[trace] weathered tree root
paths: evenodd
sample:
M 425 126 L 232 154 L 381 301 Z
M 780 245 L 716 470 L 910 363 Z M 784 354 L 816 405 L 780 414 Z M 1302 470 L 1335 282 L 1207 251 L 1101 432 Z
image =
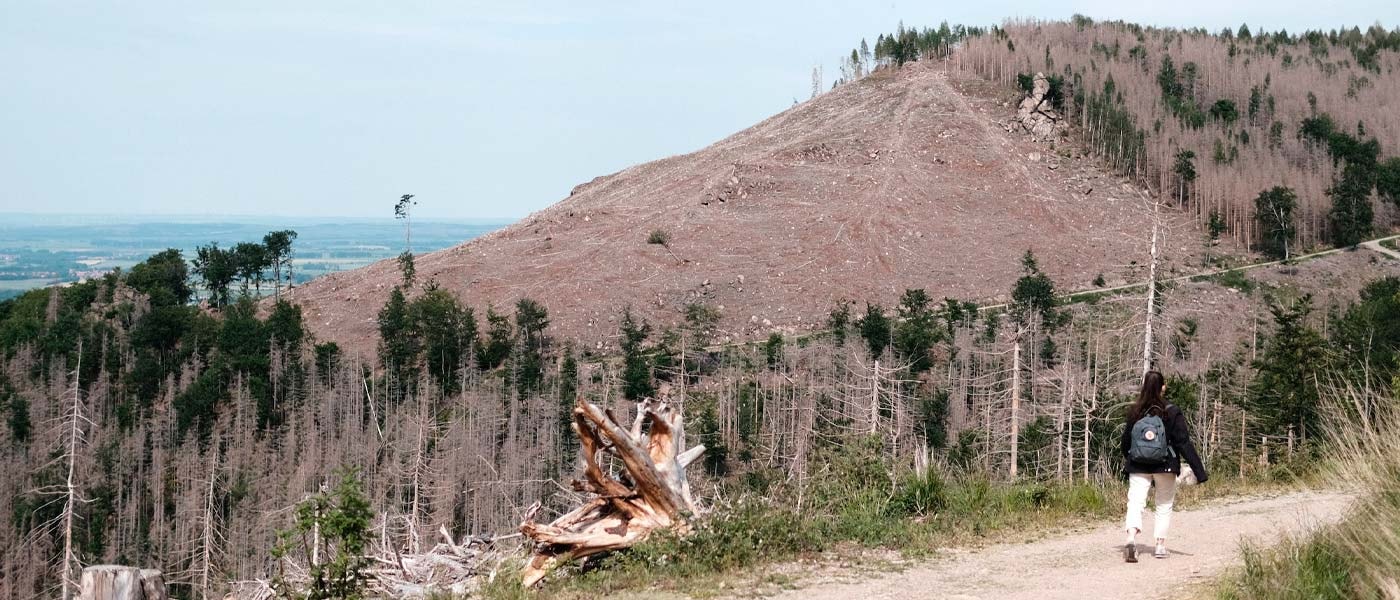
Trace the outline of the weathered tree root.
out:
M 573 412 L 573 429 L 580 437 L 586 480 L 574 481 L 574 489 L 593 495 L 583 505 L 547 524 L 535 523 L 533 509 L 519 528 L 535 545 L 522 573 L 522 585 L 529 587 L 537 583 L 553 568 L 562 562 L 632 546 L 654 531 L 667 529 L 684 533 L 689 530 L 688 518 L 701 512 L 691 496 L 684 469 L 702 454 L 705 449 L 701 444 L 682 452 L 681 445 L 684 441 L 682 416 L 664 402 L 643 401 L 630 431 L 619 425 L 612 414 L 580 398 Z M 599 465 L 599 450 L 618 456 L 627 471 L 626 483 L 605 473 Z

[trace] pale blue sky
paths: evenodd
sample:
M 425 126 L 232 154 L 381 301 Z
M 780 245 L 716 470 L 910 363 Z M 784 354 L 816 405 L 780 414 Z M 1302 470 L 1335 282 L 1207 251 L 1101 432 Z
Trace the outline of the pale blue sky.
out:
M 0 2 L 0 211 L 351 216 L 388 216 L 398 194 L 418 194 L 418 218 L 518 217 L 562 199 L 574 185 L 636 163 L 697 149 L 788 107 L 809 94 L 811 67 L 822 62 L 829 87 L 838 58 L 865 37 L 891 30 L 900 19 L 912 27 L 954 23 L 988 25 L 1009 17 L 1065 18 L 1074 13 L 1163 25 L 1302 29 L 1400 22 L 1400 2 L 1279 3 L 1274 1 L 1070 2 L 767 2 L 763 0 L 687 2 L 212 2 L 174 1 L 108 2 Z

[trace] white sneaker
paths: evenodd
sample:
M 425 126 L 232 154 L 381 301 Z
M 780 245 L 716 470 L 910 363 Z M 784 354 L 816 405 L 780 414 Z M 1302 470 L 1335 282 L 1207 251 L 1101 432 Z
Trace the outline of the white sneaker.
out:
M 1162 559 L 1168 558 L 1169 554 L 1167 549 L 1164 543 L 1160 543 L 1156 545 L 1153 555 L 1155 557 L 1153 558 Z

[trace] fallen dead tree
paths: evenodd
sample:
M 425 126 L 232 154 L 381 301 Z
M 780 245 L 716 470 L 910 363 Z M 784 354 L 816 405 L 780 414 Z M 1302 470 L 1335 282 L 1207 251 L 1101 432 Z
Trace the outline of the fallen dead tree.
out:
M 426 552 L 411 552 L 402 550 L 382 537 L 375 552 L 365 555 L 368 564 L 364 570 L 366 589 L 369 597 L 423 599 L 445 594 L 456 597 L 472 595 L 485 582 L 494 578 L 506 558 L 518 555 L 521 550 L 518 533 L 495 537 L 469 537 L 457 542 L 445 526 L 438 530 L 442 540 Z M 229 597 L 239 600 L 270 600 L 278 596 L 276 584 L 271 580 L 258 579 L 231 582 L 232 591 Z M 305 566 L 283 558 L 284 575 L 281 585 L 299 594 L 308 588 L 310 577 Z
M 399 598 L 427 598 L 436 594 L 469 595 L 495 576 L 507 558 L 519 555 L 521 534 L 534 543 L 522 574 L 524 587 L 538 583 L 552 568 L 563 562 L 632 546 L 659 529 L 688 533 L 691 517 L 701 513 L 688 487 L 685 468 L 704 453 L 703 444 L 681 452 L 684 442 L 682 415 L 666 402 L 643 401 L 629 430 L 620 425 L 612 413 L 581 399 L 573 412 L 573 428 L 579 436 L 586 478 L 573 482 L 573 488 L 585 497 L 582 505 L 546 525 L 532 521 L 541 506 L 538 502 L 528 511 L 519 533 L 496 537 L 474 537 L 457 542 L 444 526 L 438 530 L 442 540 L 427 552 L 409 552 L 416 544 L 396 544 L 389 530 L 389 515 L 380 515 L 378 543 L 369 545 L 374 550 L 363 555 L 366 590 L 372 597 Z M 287 590 L 305 590 L 313 578 L 305 562 L 282 557 L 280 581 L 258 580 L 232 582 L 232 597 L 242 600 L 271 600 L 284 585 Z M 617 474 L 607 469 L 610 457 L 621 466 Z M 321 548 L 321 538 L 313 533 L 310 548 Z M 325 561 L 313 550 L 308 561 Z
M 520 529 L 535 545 L 522 573 L 522 585 L 529 587 L 537 583 L 553 568 L 562 562 L 632 546 L 658 530 L 689 532 L 689 517 L 701 513 L 690 492 L 684 469 L 700 456 L 705 448 L 701 444 L 682 452 L 684 441 L 682 415 L 665 402 L 646 401 L 642 403 L 630 430 L 619 425 L 612 412 L 580 399 L 573 413 L 573 429 L 579 435 L 585 466 L 585 479 L 573 482 L 573 489 L 591 495 L 582 505 L 547 524 L 533 522 L 538 505 L 528 513 Z M 599 461 L 600 451 L 618 458 L 626 472 L 625 478 L 616 477 L 604 471 Z
M 424 598 L 441 593 L 449 593 L 454 597 L 467 595 L 492 576 L 504 557 L 514 553 L 498 548 L 500 541 L 519 536 L 515 535 L 492 538 L 469 538 L 460 544 L 455 542 L 445 527 L 440 527 L 439 532 L 443 541 L 427 552 L 409 554 L 395 551 L 380 551 L 373 557 L 376 564 L 368 570 L 374 587 L 383 597 L 398 598 Z

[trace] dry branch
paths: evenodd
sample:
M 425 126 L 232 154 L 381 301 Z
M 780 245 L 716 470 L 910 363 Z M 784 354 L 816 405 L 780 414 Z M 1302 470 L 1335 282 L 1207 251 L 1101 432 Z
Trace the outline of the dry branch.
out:
M 611 413 L 581 399 L 573 412 L 573 429 L 579 435 L 585 466 L 585 481 L 575 481 L 574 488 L 594 495 L 580 506 L 547 524 L 535 523 L 531 512 L 520 527 L 523 534 L 534 541 L 535 546 L 522 574 L 523 584 L 528 587 L 540 581 L 548 571 L 561 562 L 633 546 L 654 531 L 666 529 L 683 532 L 689 529 L 687 518 L 700 512 L 689 490 L 684 468 L 703 454 L 704 446 L 697 446 L 682 452 L 683 416 L 664 402 L 645 401 L 640 405 L 637 418 L 630 430 L 621 426 Z M 599 464 L 598 454 L 600 450 L 619 458 L 628 473 L 625 480 L 608 475 Z

